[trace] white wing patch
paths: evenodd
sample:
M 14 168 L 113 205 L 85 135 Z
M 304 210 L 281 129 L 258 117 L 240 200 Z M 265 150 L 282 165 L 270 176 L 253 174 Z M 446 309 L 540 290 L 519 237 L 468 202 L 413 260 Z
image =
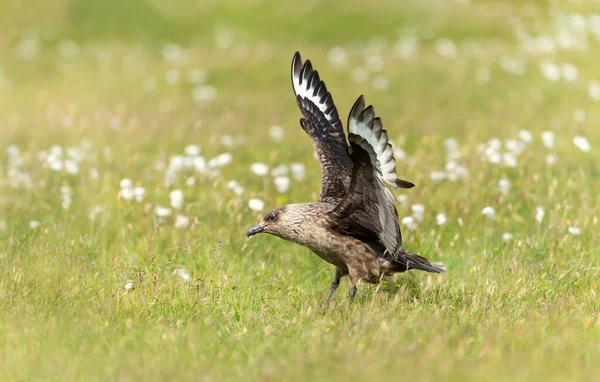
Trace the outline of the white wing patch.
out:
M 349 115 L 348 126 L 349 133 L 359 135 L 372 147 L 376 157 L 376 166 L 381 170 L 381 178 L 383 179 L 394 188 L 413 188 L 414 184 L 397 178 L 395 159 L 393 155 L 393 147 L 389 142 L 388 133 L 383 128 L 381 120 L 376 116 L 372 106 L 365 107 L 364 97 L 361 95 L 354 105 Z
M 313 103 L 323 114 L 330 123 L 336 122 L 338 118 L 332 98 L 326 87 L 324 82 L 320 80 L 318 72 L 314 70 L 309 59 L 303 64 L 299 53 L 297 52 L 294 57 L 292 64 L 291 72 L 293 87 L 295 94 Z

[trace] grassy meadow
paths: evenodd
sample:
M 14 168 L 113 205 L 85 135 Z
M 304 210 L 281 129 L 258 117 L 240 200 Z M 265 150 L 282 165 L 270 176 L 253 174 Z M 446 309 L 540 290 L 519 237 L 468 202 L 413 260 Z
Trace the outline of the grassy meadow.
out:
M 600 370 L 599 264 L 600 86 L 600 16 L 592 1 L 310 1 L 306 3 L 255 1 L 33 1 L 4 0 L 0 8 L 0 380 L 116 380 L 349 380 L 477 381 L 486 380 L 537 381 L 592 380 Z M 398 175 L 418 186 L 396 192 L 405 248 L 447 265 L 448 273 L 439 276 L 416 272 L 399 275 L 379 286 L 361 285 L 354 303 L 348 304 L 349 281 L 344 279 L 328 310 L 321 309 L 335 270 L 305 248 L 262 234 L 247 241 L 245 233 L 265 212 L 281 204 L 317 200 L 321 177 L 309 138 L 302 131 L 290 81 L 290 62 L 296 49 L 312 62 L 328 85 L 343 121 L 360 93 L 374 106 L 395 144 Z

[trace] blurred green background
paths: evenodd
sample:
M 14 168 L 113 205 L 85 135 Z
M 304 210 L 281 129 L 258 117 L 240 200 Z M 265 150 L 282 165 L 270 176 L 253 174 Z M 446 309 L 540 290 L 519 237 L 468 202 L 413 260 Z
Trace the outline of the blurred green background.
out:
M 504 1 L 446 0 L 269 2 L 263 1 L 4 0 L 0 2 L 0 351 L 1 380 L 332 380 L 367 378 L 381 380 L 591 380 L 598 374 L 600 334 L 597 297 L 600 253 L 597 248 L 599 184 L 600 12 L 593 1 Z M 265 212 L 281 204 L 317 200 L 321 178 L 309 139 L 298 125 L 300 115 L 291 90 L 290 63 L 296 49 L 313 62 L 333 96 L 343 122 L 360 93 L 374 106 L 395 145 L 398 176 L 416 183 L 416 188 L 396 193 L 405 248 L 446 264 L 450 272 L 439 277 L 418 273 L 400 275 L 378 287 L 361 285 L 356 303 L 348 305 L 345 280 L 328 311 L 320 310 L 334 269 L 304 248 L 269 236 L 246 240 L 245 233 Z

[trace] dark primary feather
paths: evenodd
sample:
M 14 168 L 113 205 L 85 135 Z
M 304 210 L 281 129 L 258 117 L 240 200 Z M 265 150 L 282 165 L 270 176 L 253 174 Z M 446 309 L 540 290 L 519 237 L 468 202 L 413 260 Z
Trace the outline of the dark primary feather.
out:
M 342 124 L 330 93 L 309 60 L 303 64 L 298 51 L 293 57 L 291 72 L 293 87 L 297 102 L 304 118 L 300 120 L 301 126 L 310 137 L 320 163 L 322 178 L 322 186 L 319 201 L 339 201 L 346 193 L 352 171 L 352 162 L 348 154 L 348 147 Z

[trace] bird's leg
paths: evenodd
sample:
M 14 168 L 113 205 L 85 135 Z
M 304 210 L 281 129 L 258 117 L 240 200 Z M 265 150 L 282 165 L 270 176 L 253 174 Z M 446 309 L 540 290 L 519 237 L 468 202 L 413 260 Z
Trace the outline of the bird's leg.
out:
M 336 268 L 335 278 L 331 285 L 330 290 L 326 299 L 325 306 L 326 307 L 327 307 L 332 297 L 336 291 L 340 283 L 340 280 L 342 276 L 342 274 L 340 270 Z
M 356 273 L 351 270 L 350 269 L 349 275 L 352 286 L 349 292 L 349 297 L 350 303 L 352 303 L 355 297 L 357 291 L 357 287 L 360 281 L 359 277 Z
M 357 289 L 357 287 L 358 286 L 354 285 L 350 288 L 349 294 L 349 298 L 351 303 L 352 303 L 355 297 Z

